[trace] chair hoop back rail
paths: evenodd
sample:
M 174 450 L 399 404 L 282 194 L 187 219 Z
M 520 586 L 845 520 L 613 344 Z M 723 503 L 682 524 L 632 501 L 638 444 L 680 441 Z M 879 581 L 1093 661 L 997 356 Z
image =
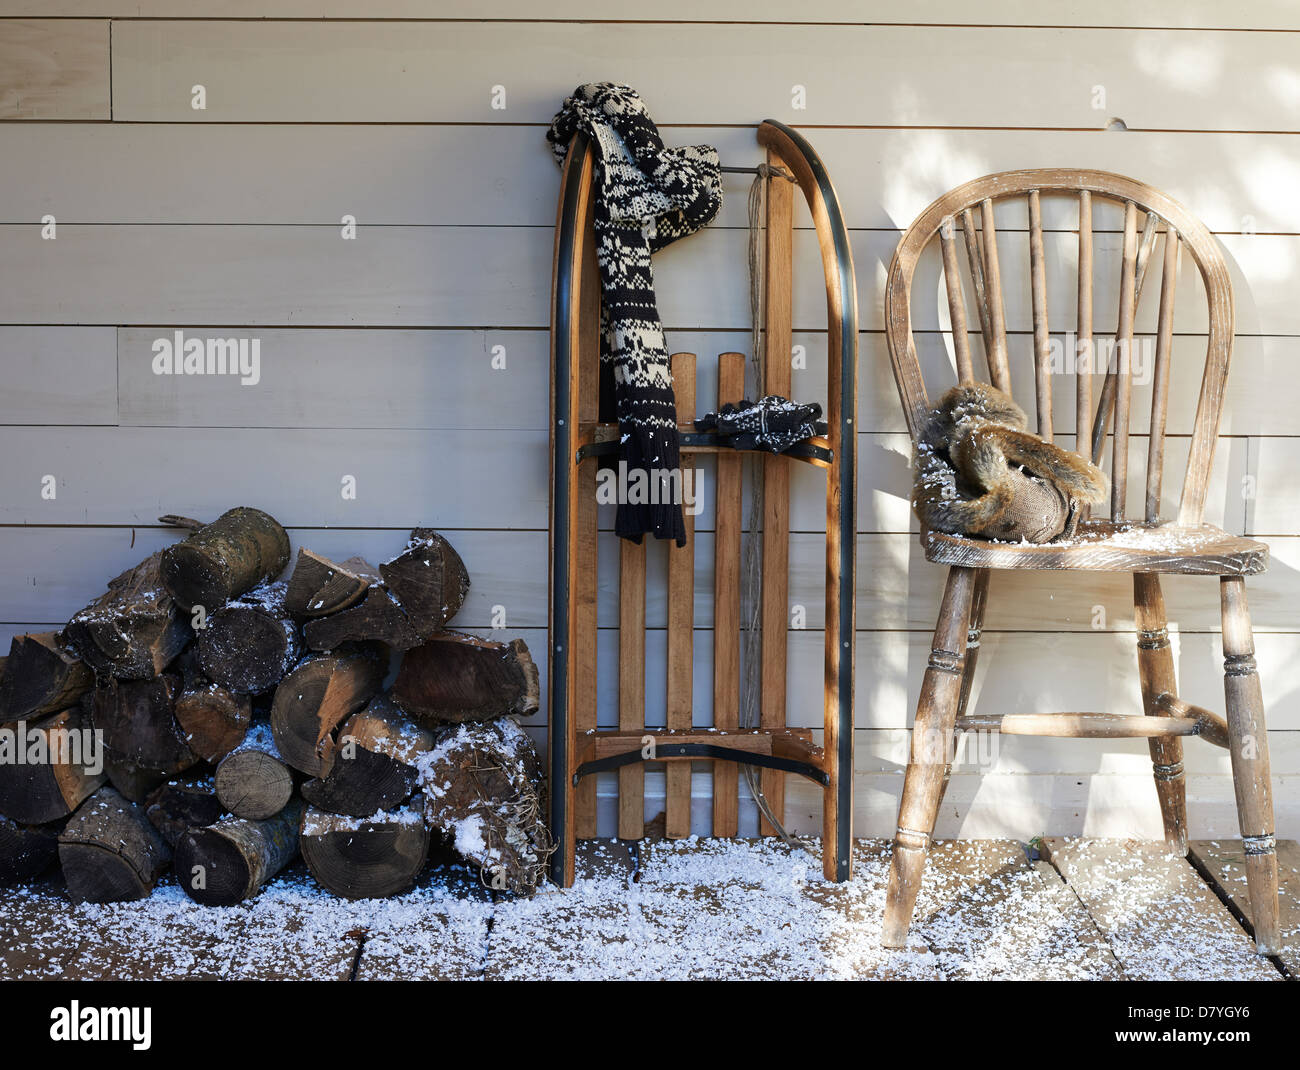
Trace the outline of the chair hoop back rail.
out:
M 695 356 L 674 353 L 672 369 L 683 455 L 712 454 L 716 462 L 713 724 L 695 724 L 693 676 L 695 541 L 692 516 L 686 516 L 687 545 L 667 547 L 667 619 L 666 726 L 645 727 L 646 546 L 619 539 L 617 684 L 618 729 L 597 728 L 598 638 L 597 458 L 617 452 L 617 427 L 598 423 L 600 288 L 593 229 L 594 149 L 584 134 L 575 135 L 563 167 L 557 220 L 553 279 L 549 665 L 550 819 L 557 847 L 551 861 L 551 879 L 565 887 L 574 881 L 576 840 L 596 837 L 596 775 L 618 770 L 618 837 L 639 840 L 644 834 L 644 762 L 663 763 L 666 778 L 665 835 L 674 839 L 691 833 L 691 761 L 713 762 L 712 832 L 719 837 L 738 835 L 739 763 L 758 766 L 763 795 L 777 820 L 784 820 L 784 775 L 791 772 L 806 776 L 823 790 L 823 870 L 829 880 L 850 877 L 854 636 L 857 349 L 856 287 L 848 236 L 836 193 L 817 154 L 798 132 L 769 119 L 757 129 L 768 162 L 795 180 L 768 178 L 764 309 L 767 362 L 761 392 L 791 395 L 793 188 L 798 185 L 809 207 L 820 247 L 827 297 L 827 434 L 781 455 L 752 453 L 763 466 L 762 672 L 759 728 L 740 728 L 741 624 L 742 454 L 695 430 Z M 826 596 L 822 747 L 814 745 L 811 730 L 786 727 L 786 652 L 788 617 L 789 466 L 802 460 L 824 470 L 826 482 Z M 718 358 L 718 405 L 745 397 L 745 357 L 725 352 Z
M 1131 178 L 1100 171 L 1061 168 L 1002 172 L 968 182 L 937 199 L 910 225 L 896 249 L 886 281 L 886 333 L 891 362 L 910 433 L 916 441 L 931 405 L 912 328 L 912 285 L 923 251 L 938 238 L 956 376 L 964 384 L 976 378 L 961 269 L 965 261 L 990 383 L 1012 393 L 1004 292 L 994 202 L 1024 200 L 1028 242 L 1028 298 L 1032 309 L 1034 406 L 1040 436 L 1052 440 L 1053 386 L 1042 206 L 1047 195 L 1072 197 L 1077 205 L 1077 248 L 1075 450 L 1101 464 L 1110 430 L 1110 518 L 1083 521 L 1077 537 L 1045 545 L 1010 544 L 922 530 L 926 560 L 950 566 L 918 705 L 894 845 L 883 935 L 886 946 L 904 946 L 950 766 L 951 743 L 957 730 L 993 730 L 1008 734 L 1094 738 L 1147 737 L 1167 844 L 1180 855 L 1188 852 L 1182 736 L 1198 736 L 1230 751 L 1258 951 L 1275 954 L 1280 944 L 1273 814 L 1264 714 L 1244 579 L 1267 568 L 1268 547 L 1203 522 L 1233 340 L 1234 306 L 1227 266 L 1214 238 L 1203 224 L 1167 195 Z M 992 569 L 1008 568 L 1132 572 L 1143 716 L 1094 713 L 967 715 Z M 1226 718 L 1178 698 L 1160 573 L 1211 575 L 1219 578 L 1225 672 Z M 1161 522 L 1166 421 L 1172 360 L 1175 293 L 1182 250 L 1188 252 L 1202 280 L 1208 309 L 1207 347 L 1176 522 Z M 1156 332 L 1143 514 L 1140 522 L 1127 519 L 1134 322 L 1161 230 L 1164 237 Z M 1114 355 L 1104 370 L 1095 366 L 1093 199 L 1119 202 L 1124 214 Z M 1105 371 L 1094 410 L 1093 372 Z

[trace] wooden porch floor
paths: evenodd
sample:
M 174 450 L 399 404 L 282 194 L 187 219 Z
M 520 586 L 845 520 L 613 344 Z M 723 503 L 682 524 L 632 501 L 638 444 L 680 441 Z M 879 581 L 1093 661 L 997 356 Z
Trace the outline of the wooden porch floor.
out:
M 854 880 L 841 886 L 822 883 L 818 858 L 771 842 L 707 840 L 585 843 L 581 858 L 582 879 L 571 890 L 544 892 L 529 900 L 495 899 L 467 871 L 433 870 L 415 891 L 393 900 L 350 902 L 322 893 L 302 871 L 281 876 L 251 903 L 221 910 L 193 905 L 174 883 L 161 885 L 149 900 L 129 904 L 72 906 L 58 884 L 0 891 L 0 978 L 127 979 L 237 978 L 354 980 L 543 978 L 1188 979 L 1279 980 L 1300 977 L 1300 850 L 1294 840 L 1279 843 L 1285 952 L 1278 960 L 1254 955 L 1239 842 L 1198 841 L 1188 859 L 1170 858 L 1155 845 L 1132 841 L 1049 839 L 1036 861 L 1015 841 L 942 841 L 933 852 L 907 950 L 880 949 L 878 938 L 888 870 L 888 844 L 874 839 L 856 843 Z

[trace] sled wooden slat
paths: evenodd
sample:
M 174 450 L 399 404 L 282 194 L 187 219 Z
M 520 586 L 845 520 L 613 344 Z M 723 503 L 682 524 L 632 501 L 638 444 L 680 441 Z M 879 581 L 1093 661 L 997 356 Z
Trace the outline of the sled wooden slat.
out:
M 693 517 L 689 509 L 684 509 L 684 522 L 687 541 L 685 546 L 668 545 L 666 727 L 671 731 L 689 730 L 692 726 L 695 542 Z M 691 800 L 691 769 L 688 763 L 672 763 L 666 768 L 665 834 L 669 839 L 684 838 L 690 835 Z M 691 419 L 695 411 L 695 354 L 679 353 L 672 357 L 673 384 L 679 423 Z
M 620 539 L 619 622 L 619 659 L 618 722 L 620 731 L 628 732 L 644 728 L 645 708 L 645 623 L 646 545 Z M 619 769 L 618 837 L 622 839 L 640 839 L 644 832 L 644 766 L 630 765 Z
M 735 453 L 718 455 L 716 465 L 714 617 L 714 682 L 713 695 L 714 727 L 722 731 L 735 731 L 739 728 L 741 596 L 741 565 L 743 460 Z M 732 837 L 738 835 L 739 778 L 737 765 L 718 761 L 713 767 L 713 836 Z M 730 352 L 719 356 L 718 405 L 739 402 L 744 397 L 745 359 L 742 353 Z
M 761 646 L 760 727 L 776 730 L 785 726 L 789 548 L 790 467 L 777 457 L 765 456 L 763 463 L 762 577 L 760 622 Z M 792 377 L 791 349 L 792 343 L 791 314 L 793 298 L 793 183 L 782 180 L 768 183 L 764 311 L 765 347 L 763 394 L 790 397 Z M 760 774 L 760 788 L 776 820 L 784 821 L 784 773 L 764 768 Z M 760 835 L 773 835 L 776 830 L 764 819 L 760 821 Z M 780 160 L 769 151 L 768 164 L 779 167 Z
M 1053 438 L 1050 336 L 1047 305 L 1046 276 L 1042 231 L 1041 202 L 1039 191 L 1031 190 L 1028 197 L 1030 236 L 1032 307 L 1034 334 L 1035 387 L 1038 434 L 1049 442 Z
M 1076 533 L 1047 544 L 1009 543 L 923 529 L 920 544 L 928 561 L 950 566 L 918 705 L 897 828 L 883 929 L 887 946 L 903 946 L 915 907 L 922 868 L 949 774 L 939 754 L 954 726 L 1024 735 L 1083 738 L 1146 737 L 1164 832 L 1164 852 L 1186 855 L 1188 839 L 1183 739 L 1199 737 L 1230 752 L 1257 953 L 1275 955 L 1280 945 L 1277 856 L 1264 707 L 1244 580 L 1267 569 L 1268 546 L 1205 523 L 1203 517 L 1234 334 L 1232 288 L 1223 254 L 1204 224 L 1163 192 L 1131 178 L 1102 171 L 1048 168 L 997 173 L 973 180 L 939 197 L 907 228 L 894 255 L 886 278 L 886 341 L 911 437 L 918 442 L 929 419 L 931 401 L 912 334 L 911 291 L 918 260 L 949 219 L 980 206 L 983 220 L 983 282 L 995 345 L 988 371 L 996 387 L 1000 305 L 992 202 L 1028 201 L 1036 392 L 1041 416 L 1045 397 L 1043 357 L 1049 337 L 1038 246 L 1046 196 L 1069 196 L 1078 204 L 1078 357 L 1089 357 L 1093 338 L 1093 207 L 1097 197 L 1124 209 L 1114 367 L 1107 368 L 1095 411 L 1090 404 L 1095 361 L 1077 368 L 1077 452 L 1099 463 L 1113 414 L 1110 519 L 1082 518 Z M 1131 573 L 1143 713 L 967 714 L 969 668 L 980 630 L 980 577 L 992 569 Z M 1206 297 L 1208 328 L 1205 359 L 1177 519 L 1162 523 L 1159 515 L 1173 354 L 1174 300 L 1182 251 L 1190 254 Z M 1223 718 L 1179 698 L 1160 574 L 1213 576 L 1219 578 L 1226 708 Z M 1160 228 L 1165 231 L 1142 521 L 1126 521 L 1135 320 Z M 972 285 L 979 293 L 978 264 L 971 260 Z M 1017 204 L 1003 203 L 1006 220 Z
M 825 434 L 808 441 L 819 453 L 747 454 L 762 473 L 764 505 L 756 538 L 763 557 L 761 588 L 755 592 L 762 642 L 757 666 L 759 725 L 742 729 L 740 715 L 748 681 L 742 678 L 742 554 L 745 456 L 720 437 L 682 446 L 686 470 L 697 453 L 711 456 L 717 483 L 713 505 L 713 606 L 697 588 L 695 540 L 691 508 L 685 510 L 686 545 L 618 541 L 618 655 L 597 660 L 595 510 L 579 497 L 595 497 L 598 466 L 618 461 L 619 428 L 598 419 L 599 365 L 594 349 L 600 316 L 599 292 L 582 299 L 598 278 L 594 251 L 580 233 L 591 228 L 594 148 L 581 133 L 572 141 L 562 177 L 553 286 L 550 678 L 551 825 L 558 846 L 550 864 L 551 879 L 566 886 L 574 881 L 576 841 L 597 835 L 590 787 L 598 776 L 617 773 L 617 836 L 627 841 L 646 837 L 645 762 L 662 764 L 666 783 L 663 834 L 670 839 L 692 835 L 692 763 L 712 763 L 712 832 L 726 837 L 741 834 L 739 764 L 757 767 L 763 799 L 780 822 L 788 773 L 807 778 L 822 787 L 825 876 L 843 882 L 851 873 L 856 456 L 857 314 L 851 247 L 839 203 L 819 158 L 800 134 L 770 120 L 759 128 L 759 142 L 774 170 L 767 182 L 764 312 L 765 373 L 754 394 L 792 394 L 793 198 L 797 186 L 808 204 L 818 241 L 827 295 Z M 820 468 L 826 481 L 826 592 L 824 621 L 807 623 L 824 631 L 823 746 L 815 745 L 809 728 L 788 729 L 787 660 L 792 458 Z M 646 727 L 647 604 L 666 616 L 665 653 L 652 683 L 664 680 L 664 727 Z M 694 706 L 697 609 L 713 616 L 712 724 Z M 695 355 L 680 352 L 671 358 L 679 432 L 692 434 L 697 413 Z M 729 351 L 718 358 L 718 404 L 745 398 L 745 355 Z M 664 588 L 647 565 L 647 554 L 668 554 Z M 596 693 L 618 704 L 598 719 L 616 730 L 597 728 Z M 605 676 L 617 660 L 617 686 Z

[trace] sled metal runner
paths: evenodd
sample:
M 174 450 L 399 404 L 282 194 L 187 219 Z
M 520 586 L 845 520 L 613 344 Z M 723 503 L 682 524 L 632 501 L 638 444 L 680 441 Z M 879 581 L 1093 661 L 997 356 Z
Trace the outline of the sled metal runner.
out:
M 617 458 L 618 428 L 598 422 L 600 290 L 593 227 L 595 151 L 583 133 L 573 139 L 563 169 L 556 230 L 551 335 L 552 375 L 549 670 L 550 817 L 557 848 L 551 862 L 551 878 L 563 887 L 573 883 L 576 840 L 597 836 L 596 773 L 618 772 L 617 836 L 639 840 L 645 831 L 644 763 L 660 763 L 665 775 L 664 834 L 676 839 L 692 834 L 692 762 L 712 762 L 711 832 L 716 836 L 738 835 L 741 764 L 758 767 L 762 793 L 777 820 L 785 821 L 785 775 L 791 772 L 822 788 L 823 873 L 837 882 L 850 878 L 853 726 L 857 349 L 857 311 L 852 255 L 838 199 L 820 159 L 801 134 L 769 119 L 756 132 L 768 165 L 786 172 L 766 180 L 764 330 L 768 357 L 760 392 L 791 397 L 794 191 L 796 184 L 807 202 L 819 243 L 827 300 L 825 432 L 781 454 L 735 450 L 715 435 L 695 432 L 696 355 L 675 353 L 671 363 L 684 458 L 699 454 L 711 461 L 714 553 L 712 617 L 697 621 L 696 568 L 694 517 L 688 514 L 686 547 L 646 539 L 639 545 L 598 531 L 597 473 L 601 458 Z M 820 470 L 825 481 L 825 654 L 820 746 L 809 728 L 788 725 L 788 704 L 802 715 L 810 703 L 786 689 L 791 479 L 809 479 L 805 464 Z M 746 454 L 762 467 L 765 508 L 761 533 L 761 691 L 758 727 L 741 729 L 741 621 L 742 471 Z M 713 643 L 712 716 L 695 709 L 694 640 L 711 636 Z M 744 398 L 746 357 L 738 352 L 719 355 L 717 407 Z M 617 556 L 617 620 L 598 620 L 600 547 Z M 647 626 L 647 573 L 665 575 L 666 631 Z M 650 729 L 645 725 L 647 686 L 660 689 L 666 725 Z M 598 695 L 617 696 L 617 711 L 606 696 L 598 719 Z M 757 168 L 723 168 L 729 172 L 757 173 Z M 775 830 L 760 822 L 762 836 Z

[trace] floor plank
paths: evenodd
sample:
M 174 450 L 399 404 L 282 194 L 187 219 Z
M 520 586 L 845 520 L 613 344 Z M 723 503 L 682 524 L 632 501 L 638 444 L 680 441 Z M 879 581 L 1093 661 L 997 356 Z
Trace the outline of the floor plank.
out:
M 1293 978 L 1300 979 L 1300 843 L 1294 840 L 1278 840 L 1277 845 L 1279 877 L 1279 900 L 1281 933 L 1283 945 L 1279 958 Z M 1247 891 L 1243 849 L 1240 840 L 1194 840 L 1190 845 L 1193 855 L 1245 918 L 1253 924 L 1253 915 Z
M 1128 977 L 1137 980 L 1279 980 L 1282 976 L 1268 960 L 1257 956 L 1245 931 L 1186 859 L 1169 855 L 1159 843 L 1128 840 L 1083 840 L 1052 837 L 1043 841 L 1048 859 L 1076 893 L 1107 940 Z
M 1123 980 L 1124 971 L 1103 936 L 1078 900 L 1049 866 L 1047 874 L 1030 862 L 1020 843 L 1010 840 L 936 841 L 927 860 L 926 871 L 913 928 L 934 951 L 944 975 L 954 979 L 1041 980 Z

